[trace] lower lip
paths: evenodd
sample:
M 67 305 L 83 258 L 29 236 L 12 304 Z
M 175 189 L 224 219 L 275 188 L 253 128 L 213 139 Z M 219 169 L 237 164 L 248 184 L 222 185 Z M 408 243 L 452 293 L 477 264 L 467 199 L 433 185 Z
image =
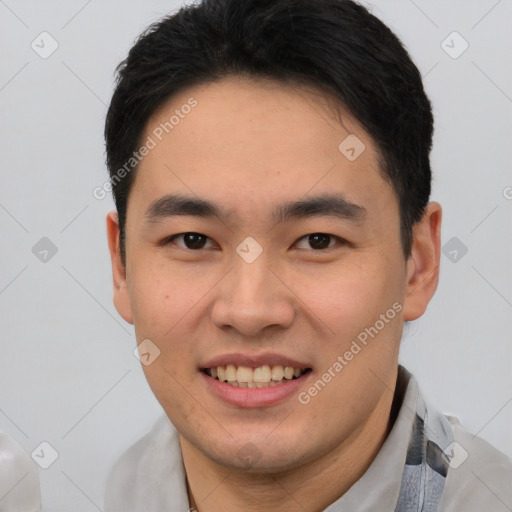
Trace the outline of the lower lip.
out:
M 253 408 L 271 406 L 283 401 L 293 395 L 297 395 L 299 389 L 308 379 L 312 372 L 311 370 L 299 378 L 287 381 L 275 386 L 270 386 L 263 388 L 244 388 L 236 387 L 213 378 L 200 371 L 200 373 L 208 389 L 215 395 L 227 403 L 244 408 Z

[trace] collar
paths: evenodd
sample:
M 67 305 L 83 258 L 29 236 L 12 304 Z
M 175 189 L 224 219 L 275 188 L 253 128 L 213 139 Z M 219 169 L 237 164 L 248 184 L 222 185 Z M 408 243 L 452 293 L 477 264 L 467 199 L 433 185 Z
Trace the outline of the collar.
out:
M 391 430 L 374 460 L 362 477 L 353 484 L 345 494 L 327 508 L 324 512 L 367 512 L 379 510 L 402 512 L 438 511 L 448 468 L 448 461 L 443 452 L 453 441 L 453 432 L 448 419 L 426 405 L 415 377 L 399 364 L 395 393 L 391 413 L 398 411 L 395 421 Z

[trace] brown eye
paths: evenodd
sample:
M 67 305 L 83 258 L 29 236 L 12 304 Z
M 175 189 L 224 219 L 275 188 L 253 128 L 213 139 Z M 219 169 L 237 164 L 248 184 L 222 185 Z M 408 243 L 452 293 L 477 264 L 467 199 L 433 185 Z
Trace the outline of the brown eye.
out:
M 333 242 L 343 243 L 344 241 L 340 238 L 333 235 L 328 234 L 324 233 L 312 233 L 301 238 L 299 241 L 305 240 L 309 246 L 304 248 L 308 249 L 319 250 L 330 249 L 335 244 L 329 245 Z
M 167 239 L 167 243 L 171 242 L 174 243 L 174 240 L 180 238 L 182 239 L 184 244 L 184 248 L 192 250 L 198 250 L 204 248 L 206 241 L 210 239 L 203 234 L 192 232 L 188 232 L 184 233 L 178 234 Z M 178 244 L 177 245 L 182 246 Z
M 309 244 L 315 249 L 324 249 L 328 247 L 331 239 L 330 235 L 322 234 L 311 234 L 313 235 L 309 235 L 308 240 Z

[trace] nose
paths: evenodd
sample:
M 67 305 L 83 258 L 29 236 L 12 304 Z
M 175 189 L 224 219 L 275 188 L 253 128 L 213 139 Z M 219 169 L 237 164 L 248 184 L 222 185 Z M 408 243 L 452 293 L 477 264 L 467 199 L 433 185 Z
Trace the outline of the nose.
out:
M 262 336 L 264 329 L 269 330 L 290 327 L 293 321 L 298 302 L 293 293 L 280 276 L 279 272 L 270 267 L 264 253 L 252 263 L 248 263 L 239 257 L 234 263 L 234 267 L 220 283 L 219 294 L 212 309 L 212 321 L 215 326 L 222 329 L 231 328 L 246 336 Z

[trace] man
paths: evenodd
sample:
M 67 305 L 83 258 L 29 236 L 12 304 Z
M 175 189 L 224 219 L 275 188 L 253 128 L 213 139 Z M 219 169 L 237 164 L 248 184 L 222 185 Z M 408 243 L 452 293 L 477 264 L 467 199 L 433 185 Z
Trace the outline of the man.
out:
M 152 430 L 119 458 L 108 480 L 105 512 L 150 511 L 324 511 L 505 511 L 511 508 L 512 461 L 482 440 L 471 435 L 453 418 L 443 416 L 423 400 L 414 377 L 397 363 L 403 323 L 421 317 L 435 292 L 439 274 L 441 206 L 429 201 L 431 176 L 429 160 L 433 126 L 432 112 L 417 69 L 392 31 L 360 5 L 348 0 L 204 0 L 156 23 L 141 36 L 122 65 L 105 126 L 107 158 L 117 210 L 106 217 L 112 263 L 115 307 L 123 318 L 134 325 L 145 377 L 165 412 Z

